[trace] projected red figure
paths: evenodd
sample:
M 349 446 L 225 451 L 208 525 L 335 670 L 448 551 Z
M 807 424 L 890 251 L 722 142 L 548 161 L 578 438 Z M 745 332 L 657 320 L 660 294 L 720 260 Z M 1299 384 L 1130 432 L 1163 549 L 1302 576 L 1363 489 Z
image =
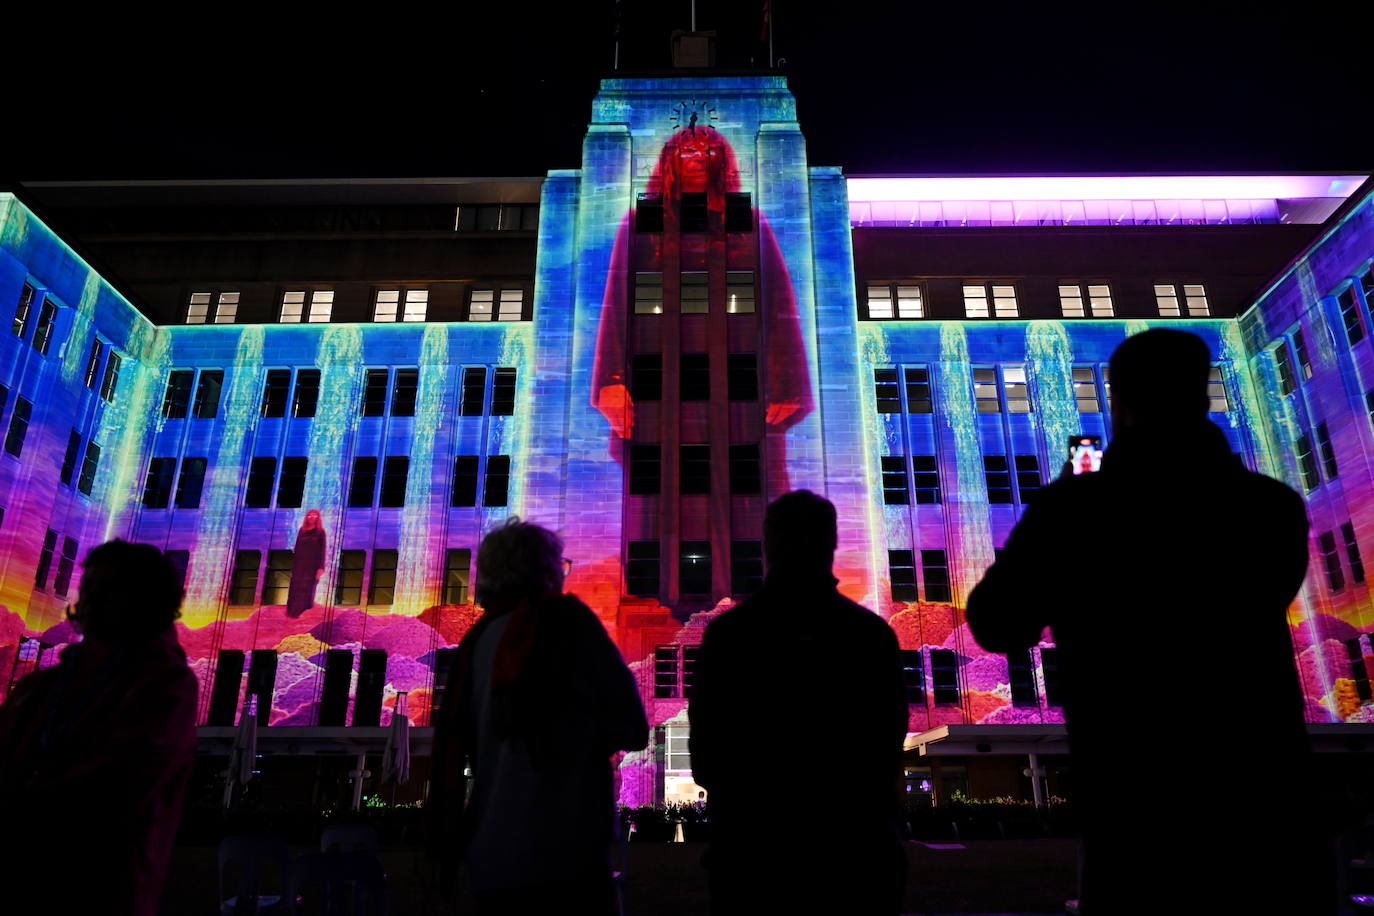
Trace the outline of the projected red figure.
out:
M 724 137 L 713 128 L 693 125 L 676 131 L 664 145 L 649 181 L 645 198 L 662 200 L 662 233 L 636 232 L 635 212 L 626 215 L 613 246 L 601 313 L 593 375 L 592 405 L 605 416 L 613 433 L 611 450 L 618 461 L 623 461 L 622 443 L 633 436 L 637 408 L 631 395 L 627 355 L 628 317 L 634 307 L 630 294 L 636 269 L 669 271 L 680 256 L 683 269 L 690 269 L 688 253 L 695 251 L 705 268 L 712 263 L 711 245 L 722 246 L 729 259 L 729 270 L 735 270 L 755 243 L 755 233 L 726 233 L 727 200 L 739 192 L 740 181 L 734 152 Z M 814 404 L 796 300 L 788 269 L 769 223 L 756 209 L 748 214 L 757 229 L 757 267 L 759 283 L 757 341 L 764 408 L 765 457 L 770 494 L 789 490 L 784 433 L 812 411 Z M 684 195 L 705 195 L 705 226 L 684 225 Z M 665 359 L 664 386 L 677 382 L 677 367 Z M 642 251 L 649 244 L 657 255 L 647 260 Z M 712 298 L 711 311 L 718 312 L 722 306 Z M 691 234 L 705 229 L 704 235 L 694 242 Z M 678 334 L 678 328 L 669 325 L 664 334 Z M 725 366 L 712 366 L 712 373 L 723 371 Z M 754 259 L 749 256 L 746 267 L 753 269 Z M 666 313 L 659 320 L 676 317 Z
M 288 617 L 299 617 L 314 605 L 317 584 L 323 573 L 326 543 L 326 535 L 321 523 L 320 511 L 312 509 L 307 512 L 296 538 L 286 612 Z

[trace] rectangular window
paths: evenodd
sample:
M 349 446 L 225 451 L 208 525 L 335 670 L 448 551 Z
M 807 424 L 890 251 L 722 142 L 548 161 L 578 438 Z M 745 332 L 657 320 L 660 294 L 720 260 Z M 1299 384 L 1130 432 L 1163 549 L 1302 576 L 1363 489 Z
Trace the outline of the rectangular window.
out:
M 634 282 L 633 305 L 635 314 L 661 314 L 663 309 L 662 272 L 639 271 L 634 274 Z
M 924 667 L 921 649 L 898 650 L 902 668 L 903 684 L 906 703 L 910 705 L 925 705 Z
M 1154 288 L 1159 316 L 1165 317 L 1181 317 L 1180 303 L 1175 286 L 1171 284 L 1156 284 Z
M 297 418 L 313 418 L 317 411 L 321 375 L 320 370 L 314 370 L 302 369 L 297 371 L 292 408 L 292 415 Z
M 356 607 L 362 605 L 362 588 L 366 551 L 358 549 L 340 550 L 335 599 L 339 605 Z
M 513 368 L 496 368 L 493 372 L 491 411 L 491 416 L 513 416 L 516 394 L 517 369 Z
M 212 298 L 212 292 L 194 292 L 190 294 L 185 321 L 186 324 L 203 324 L 207 322 L 209 313 L 209 308 Z
M 731 594 L 742 597 L 752 595 L 762 587 L 764 576 L 762 542 L 758 540 L 731 540 Z
M 662 358 L 660 354 L 637 354 L 632 357 L 631 368 L 630 393 L 633 402 L 660 401 L 662 394 Z
M 1033 659 L 1030 649 L 1021 649 L 1007 652 L 1009 683 L 1012 705 L 1016 707 L 1038 707 L 1038 699 L 1035 684 Z
M 303 492 L 307 474 L 308 462 L 307 457 L 283 457 L 276 501 L 277 508 L 298 508 L 302 505 Z
M 92 441 L 88 440 L 77 485 L 77 489 L 83 494 L 89 496 L 92 492 L 101 454 L 101 447 Z
M 1014 318 L 1019 316 L 1019 310 L 1014 286 L 1006 285 L 992 284 L 990 288 L 992 296 L 993 314 L 998 318 Z
M 680 545 L 680 563 L 679 567 L 680 593 L 687 595 L 698 595 L 709 594 L 711 590 L 711 546 L 709 541 L 691 541 L 683 540 Z
M 1366 701 L 1374 698 L 1374 691 L 1371 691 L 1371 683 L 1367 666 L 1359 635 L 1345 640 L 1347 655 L 1350 666 L 1350 677 L 1359 700 Z
M 189 550 L 165 550 L 164 554 L 176 572 L 179 585 L 184 589 L 186 581 L 186 577 L 189 564 Z
M 305 291 L 288 291 L 283 293 L 280 307 L 279 318 L 280 323 L 300 323 L 303 319 L 306 297 Z
M 957 655 L 954 650 L 944 649 L 930 649 L 933 696 L 936 705 L 959 705 L 960 697 L 957 676 Z
M 1200 284 L 1184 284 L 1184 291 L 1185 301 L 1189 317 L 1207 317 L 1211 314 L 1204 286 Z
M 685 495 L 706 494 L 710 493 L 710 447 L 706 444 L 687 444 L 680 447 L 680 494 Z
M 630 446 L 629 493 L 633 495 L 658 495 L 661 487 L 661 447 L 655 444 L 636 444 Z
M 142 503 L 147 509 L 165 509 L 169 503 L 176 464 L 176 459 L 172 457 L 155 457 L 151 459 L 146 477 Z
M 1077 411 L 1081 413 L 1098 413 L 1101 409 L 1093 369 L 1089 367 L 1073 367 L 1072 372 L 1072 382 Z
M 896 289 L 896 318 L 901 319 L 919 319 L 924 317 L 923 295 L 921 286 L 916 284 L 897 284 Z
M 245 496 L 245 508 L 267 508 L 270 504 L 275 483 L 276 469 L 276 458 L 268 456 L 258 456 L 251 460 Z
M 1085 317 L 1082 289 L 1077 285 L 1059 285 L 1058 290 L 1061 303 L 1061 312 L 1064 317 Z
M 907 484 L 905 456 L 882 456 L 881 461 L 882 482 L 883 490 L 883 503 L 889 505 L 905 505 L 910 502 Z
M 99 379 L 100 364 L 105 348 L 104 342 L 97 337 L 93 339 L 88 358 L 84 380 L 85 387 L 94 391 Z
M 654 675 L 654 695 L 656 699 L 667 699 L 679 697 L 679 647 L 675 645 L 660 645 L 655 648 Z
M 705 314 L 709 312 L 709 294 L 708 273 L 704 271 L 683 271 L 681 275 L 680 296 L 680 311 L 684 314 Z
M 276 369 L 267 371 L 261 407 L 261 416 L 269 418 L 284 417 L 286 412 L 291 378 L 291 371 L 286 369 Z
M 997 371 L 992 368 L 976 368 L 972 370 L 973 380 L 973 388 L 976 410 L 980 413 L 1000 413 L 1002 409 L 998 390 Z
M 1002 372 L 1006 409 L 1008 413 L 1032 413 L 1033 407 L 1029 396 L 1025 369 L 1021 367 L 1005 367 Z
M 169 374 L 167 386 L 162 405 L 162 413 L 165 418 L 174 419 L 182 419 L 186 417 L 190 403 L 194 374 L 192 370 L 174 370 Z
M 56 549 L 58 534 L 54 531 L 48 528 L 40 553 L 39 561 L 35 571 L 35 588 L 39 590 L 46 590 L 49 574 L 51 570 Z
M 373 504 L 376 482 L 378 458 L 369 456 L 353 458 L 347 502 L 348 508 L 370 508 Z
M 236 291 L 220 293 L 217 300 L 215 319 L 215 324 L 236 324 L 236 315 L 240 297 L 240 293 Z
M 251 606 L 257 603 L 257 592 L 261 553 L 257 550 L 236 550 L 231 578 L 228 603 L 233 606 Z
M 1328 480 L 1334 480 L 1338 475 L 1338 467 L 1326 422 L 1316 424 L 1315 431 L 1316 440 L 1324 471 Z
M 105 401 L 113 403 L 117 389 L 120 371 L 122 363 L 122 357 L 116 352 L 111 351 L 106 361 L 105 370 L 101 385 L 100 394 Z
M 398 318 L 401 290 L 377 290 L 374 299 L 374 322 L 396 322 Z
M 1092 317 L 1097 318 L 1114 317 L 1114 308 L 1109 285 L 1104 284 L 1087 286 L 1090 312 Z
M 193 404 L 193 416 L 197 419 L 216 418 L 223 388 L 224 374 L 223 370 L 201 370 Z M 307 374 L 303 371 L 301 375 Z
M 935 456 L 914 456 L 912 460 L 915 488 L 915 500 L 917 504 L 938 504 L 942 502 L 940 482 L 937 462 Z
M 895 369 L 874 369 L 874 376 L 876 408 L 877 413 L 901 413 L 900 391 L 898 381 L 898 373 Z
M 1022 504 L 1029 503 L 1032 498 L 1040 489 L 1042 485 L 1042 481 L 1037 455 L 1016 455 L 1014 459 L 1016 475 L 1016 483 L 1019 499 Z
M 395 374 L 391 404 L 391 415 L 399 417 L 413 417 L 415 413 L 415 408 L 418 386 L 418 376 L 419 370 L 415 368 L 397 368 Z
M 471 507 L 476 506 L 479 470 L 479 461 L 478 456 L 458 456 L 455 461 L 451 498 L 451 506 L 458 507 Z
M 394 599 L 398 553 L 397 549 L 375 549 L 373 553 L 371 573 L 368 588 L 368 605 L 392 605 Z
M 889 574 L 892 600 L 897 601 L 913 602 L 918 600 L 913 550 L 897 550 L 889 549 Z
M 1342 535 L 1345 546 L 1352 579 L 1356 583 L 1365 582 L 1365 574 L 1354 527 L 1352 522 L 1348 521 L 1341 526 Z
M 64 537 L 62 550 L 53 584 L 53 593 L 60 597 L 65 597 L 68 593 L 78 551 L 78 542 L 70 537 Z
M 727 313 L 735 314 L 754 313 L 756 309 L 755 296 L 755 279 L 753 271 L 727 271 L 726 277 L 727 285 Z
M 21 456 L 31 416 L 32 407 L 31 402 L 22 397 L 16 397 L 15 405 L 11 415 L 10 422 L 5 441 L 5 451 L 16 458 Z
M 920 550 L 925 596 L 926 600 L 932 602 L 948 602 L 952 600 L 946 550 Z
M 488 457 L 483 492 L 483 505 L 487 507 L 503 507 L 508 505 L 508 495 L 511 460 L 509 456 L 498 455 Z
M 1228 398 L 1221 368 L 1214 366 L 1209 369 L 1208 384 L 1209 412 L 1226 412 L 1230 410 L 1230 403 Z
M 988 455 L 983 457 L 985 482 L 989 504 L 1011 504 L 1013 500 L 1011 485 L 1011 478 L 1007 458 L 1002 455 Z
M 379 417 L 385 414 L 388 390 L 388 369 L 367 369 L 361 406 L 361 415 L 365 417 Z
M 867 318 L 872 319 L 892 319 L 894 315 L 892 287 L 888 284 L 875 284 L 869 283 L 867 287 L 866 303 L 867 307 Z
M 929 372 L 926 366 L 904 368 L 904 373 L 907 403 L 907 411 L 911 413 L 933 413 L 933 402 L 929 380 Z
M 293 550 L 277 549 L 268 551 L 266 568 L 263 585 L 261 603 L 265 605 L 285 605 L 288 601 L 294 554 Z
M 708 211 L 707 196 L 705 192 L 683 192 L 680 196 L 680 231 L 686 233 L 706 232 L 708 228 Z
M 761 473 L 760 448 L 758 444 L 743 444 L 739 445 L 731 445 L 729 453 L 730 491 L 734 494 L 757 494 L 761 492 Z
M 1293 345 L 1303 381 L 1313 378 L 1313 369 L 1305 343 L 1305 339 L 1300 329 L 1295 329 L 1293 333 Z
M 1295 449 L 1298 466 L 1303 482 L 1305 490 L 1311 491 L 1321 483 L 1310 439 L 1307 435 L 1300 435 L 1295 442 Z
M 1344 587 L 1345 581 L 1333 532 L 1328 531 L 1319 536 L 1320 551 L 1322 555 L 1327 574 L 1329 584 L 1332 591 L 1339 591 Z
M 657 233 L 663 231 L 664 221 L 664 214 L 663 199 L 661 195 L 638 194 L 636 203 L 635 220 L 635 232 L 648 233 Z
M 80 448 L 82 440 L 80 433 L 74 428 L 70 431 L 69 440 L 59 474 L 60 482 L 65 485 L 71 485 L 77 459 L 80 454 Z
M 22 287 L 21 294 L 18 300 L 12 323 L 12 333 L 17 337 L 22 338 L 25 333 L 28 320 L 32 306 L 32 301 L 35 295 L 35 288 L 26 282 Z
M 197 509 L 200 505 L 208 459 L 204 457 L 188 457 L 183 459 L 181 471 L 176 490 L 175 504 L 178 509 Z
M 449 605 L 460 605 L 468 603 L 471 562 L 471 550 L 466 548 L 457 549 L 451 548 L 446 550 L 445 565 L 445 574 L 443 590 L 443 603 Z
M 497 320 L 502 321 L 517 321 L 522 320 L 524 307 L 524 289 L 502 289 L 500 293 Z
M 700 654 L 700 645 L 683 645 L 682 650 L 682 688 L 684 697 L 692 698 Z M 669 739 L 681 742 L 676 749 L 670 746 L 670 768 L 677 766 L 690 771 L 690 760 L 687 756 L 687 728 L 672 727 L 670 733 L 677 732 L 680 737 Z
M 463 370 L 461 399 L 460 404 L 460 416 L 479 416 L 483 414 L 485 405 L 486 371 L 485 367 L 468 367 Z
M 491 289 L 473 289 L 470 293 L 468 315 L 468 321 L 477 321 L 488 322 L 494 320 L 495 290 Z
M 680 354 L 680 397 L 682 401 L 704 401 L 710 399 L 710 385 L 709 354 Z
M 42 355 L 46 355 L 49 351 L 52 340 L 58 308 L 56 303 L 50 296 L 45 296 L 41 304 L 38 320 L 32 342 L 33 347 Z
M 317 290 L 312 292 L 308 320 L 312 323 L 328 323 L 331 319 L 334 294 L 333 290 Z
M 1364 338 L 1365 333 L 1357 299 L 1356 300 L 1353 284 L 1338 296 L 1338 303 L 1348 342 L 1352 346 Z
M 1041 665 L 1044 687 L 1045 701 L 1048 706 L 1062 706 L 1061 682 L 1059 674 L 1058 657 L 1058 650 L 1054 648 L 1040 648 Z
M 409 456 L 387 456 L 384 461 L 379 501 L 379 506 L 383 508 L 399 508 L 405 505 L 409 464 Z
M 635 596 L 657 598 L 660 591 L 660 546 L 659 541 L 629 541 L 627 547 L 626 576 L 626 586 L 627 594 Z
M 741 192 L 726 192 L 725 197 L 725 232 L 751 232 L 753 227 L 753 212 L 750 194 Z
M 986 287 L 981 284 L 964 284 L 963 291 L 965 318 L 989 318 L 989 306 Z
M 1272 351 L 1274 357 L 1282 395 L 1288 395 L 1297 389 L 1296 377 L 1286 340 L 1281 340 Z

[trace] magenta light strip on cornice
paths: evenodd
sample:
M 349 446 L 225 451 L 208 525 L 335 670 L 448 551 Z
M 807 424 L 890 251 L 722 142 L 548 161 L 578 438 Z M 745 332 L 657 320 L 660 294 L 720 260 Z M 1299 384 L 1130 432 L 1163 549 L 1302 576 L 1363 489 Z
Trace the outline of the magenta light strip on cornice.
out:
M 1283 175 L 1277 176 L 1223 175 L 1217 176 L 1057 176 L 881 177 L 852 177 L 847 180 L 850 202 L 1066 200 L 1123 200 L 1347 198 L 1369 177 L 1364 175 Z

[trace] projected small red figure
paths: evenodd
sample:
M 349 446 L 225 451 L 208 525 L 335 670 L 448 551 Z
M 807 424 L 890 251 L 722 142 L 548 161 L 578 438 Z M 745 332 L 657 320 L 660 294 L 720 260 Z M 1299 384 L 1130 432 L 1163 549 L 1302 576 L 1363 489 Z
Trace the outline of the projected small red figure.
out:
M 627 341 L 634 304 L 629 299 L 637 271 L 704 270 L 719 289 L 718 268 L 728 263 L 727 271 L 757 268 L 760 293 L 757 326 L 744 338 L 757 346 L 764 411 L 764 454 L 769 494 L 789 490 L 784 433 L 812 411 L 814 404 L 795 296 L 786 263 L 770 225 L 739 191 L 740 184 L 735 155 L 726 139 L 713 128 L 689 122 L 665 143 L 648 183 L 645 200 L 661 203 L 662 231 L 636 232 L 636 212 L 627 215 L 614 242 L 603 300 L 593 375 L 592 405 L 604 415 L 613 433 L 612 453 L 623 462 L 622 442 L 632 437 L 637 417 L 628 374 Z M 666 281 L 661 321 L 674 321 L 662 329 L 660 341 L 677 349 L 679 330 L 671 290 L 677 285 Z M 665 382 L 677 381 L 677 367 L 665 360 Z M 704 220 L 686 212 L 704 201 Z M 749 227 L 757 226 L 757 235 L 738 226 L 742 215 L 747 215 Z M 730 214 L 731 224 L 727 230 L 727 207 L 746 208 Z M 739 346 L 732 332 L 728 345 L 732 351 Z M 709 310 L 719 312 L 720 304 L 713 302 Z
M 314 605 L 316 588 L 323 571 L 326 543 L 326 535 L 321 523 L 321 515 L 317 509 L 311 509 L 306 514 L 302 526 L 298 532 L 295 544 L 286 612 L 289 617 L 299 617 Z

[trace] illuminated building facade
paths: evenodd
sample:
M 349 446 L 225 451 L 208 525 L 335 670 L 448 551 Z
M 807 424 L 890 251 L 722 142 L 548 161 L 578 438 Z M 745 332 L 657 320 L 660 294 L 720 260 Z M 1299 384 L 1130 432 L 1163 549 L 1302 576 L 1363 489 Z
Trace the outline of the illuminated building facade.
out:
M 901 642 L 911 698 L 911 745 L 939 759 L 910 767 L 913 784 L 1015 794 L 1021 762 L 966 769 L 958 752 L 1006 739 L 996 750 L 1055 749 L 1059 714 L 1052 644 L 1011 659 L 981 652 L 962 625 L 961 604 L 1035 491 L 1058 472 L 1071 434 L 1110 435 L 1108 357 L 1123 337 L 1149 326 L 1183 326 L 1204 336 L 1216 355 L 1212 414 L 1246 463 L 1308 492 L 1314 524 L 1313 573 L 1291 616 L 1313 723 L 1368 719 L 1370 602 L 1360 559 L 1374 442 L 1369 334 L 1374 201 L 1360 176 L 1121 178 L 854 178 L 808 163 L 794 100 L 780 76 L 719 75 L 608 79 L 594 103 L 581 166 L 539 180 L 40 185 L 27 190 L 121 285 L 90 266 L 18 197 L 2 197 L 0 301 L 17 303 L 10 334 L 1 336 L 0 669 L 11 683 L 73 638 L 64 618 L 85 549 L 116 535 L 159 545 L 186 571 L 182 642 L 200 679 L 207 737 L 253 707 L 263 724 L 306 729 L 318 741 L 388 723 L 402 691 L 413 723 L 426 726 L 457 643 L 480 611 L 470 603 L 471 562 L 481 535 L 514 513 L 561 531 L 574 564 L 568 586 L 597 611 L 639 678 L 656 740 L 621 765 L 623 801 L 696 796 L 686 755 L 686 700 L 701 632 L 711 616 L 762 581 L 762 509 L 778 494 L 802 486 L 828 495 L 840 513 L 839 588 L 889 619 Z M 787 707 L 788 659 L 776 657 L 779 719 L 760 735 L 760 766 L 785 734 L 805 734 L 806 710 Z M 299 600 L 302 520 L 317 509 L 324 534 L 314 592 Z

